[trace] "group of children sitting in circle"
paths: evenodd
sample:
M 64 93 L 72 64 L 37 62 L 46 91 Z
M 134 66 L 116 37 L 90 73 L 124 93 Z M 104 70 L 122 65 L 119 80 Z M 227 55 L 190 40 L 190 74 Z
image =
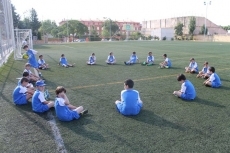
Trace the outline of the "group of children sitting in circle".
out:
M 41 73 L 39 69 L 48 69 L 48 64 L 46 64 L 41 54 L 38 59 L 40 60 L 36 61 L 36 56 L 35 56 L 37 52 L 33 50 L 28 48 L 28 46 L 24 46 L 24 48 L 28 57 L 28 63 L 25 64 L 25 69 L 23 75 L 13 93 L 13 100 L 16 105 L 23 105 L 28 103 L 28 100 L 32 98 L 32 109 L 34 112 L 41 113 L 48 111 L 50 108 L 55 107 L 56 114 L 59 120 L 64 121 L 70 121 L 74 119 L 77 119 L 81 116 L 88 113 L 88 110 L 86 110 L 81 106 L 77 107 L 70 104 L 69 100 L 66 94 L 66 90 L 63 86 L 58 86 L 55 91 L 57 97 L 56 97 L 55 101 L 49 101 L 49 94 L 47 90 L 45 90 L 45 83 L 42 77 Z M 126 115 L 137 115 L 140 111 L 143 106 L 143 103 L 141 99 L 138 91 L 133 89 L 134 85 L 133 80 L 129 79 L 124 82 L 124 90 L 121 91 L 121 98 L 115 102 L 116 107 L 119 113 Z M 206 79 L 203 84 L 210 87 L 217 88 L 221 86 L 221 82 L 219 76 L 215 72 L 215 67 L 209 67 L 208 62 L 205 62 L 202 71 L 198 71 L 198 64 L 196 63 L 194 58 L 191 58 L 189 66 L 184 68 L 186 73 L 196 73 L 198 78 L 202 78 Z M 177 79 L 181 84 L 181 89 L 178 91 L 174 91 L 173 94 L 178 97 L 185 100 L 194 100 L 196 96 L 196 91 L 192 83 L 188 80 L 186 78 L 184 74 L 180 74 Z M 167 53 L 163 55 L 164 61 L 159 64 L 159 68 L 170 68 L 172 65 L 171 60 L 167 57 Z M 136 52 L 133 52 L 129 60 L 124 62 L 127 65 L 132 65 L 139 62 Z M 69 64 L 67 61 L 63 53 L 58 64 L 64 67 L 73 67 L 75 64 Z M 146 61 L 141 64 L 144 65 L 149 66 L 154 64 L 154 57 L 151 52 L 149 52 Z M 111 52 L 107 58 L 106 63 L 110 65 L 113 65 L 117 62 L 112 52 Z M 88 65 L 96 65 L 96 60 L 95 53 L 92 53 L 87 62 Z M 39 76 L 34 75 L 30 70 L 31 66 L 38 71 Z M 35 89 L 32 83 L 37 87 Z

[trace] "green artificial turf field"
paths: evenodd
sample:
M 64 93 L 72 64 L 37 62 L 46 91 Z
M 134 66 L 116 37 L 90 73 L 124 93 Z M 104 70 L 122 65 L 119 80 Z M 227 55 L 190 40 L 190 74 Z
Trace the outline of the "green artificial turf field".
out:
M 16 86 L 17 82 L 16 78 L 21 76 L 26 60 L 15 61 L 12 56 L 6 64 L 0 68 L 0 141 L 0 148 L 1 152 L 62 152 L 102 153 L 115 152 L 121 153 L 180 152 L 205 152 L 210 153 L 225 152 L 229 152 L 230 148 L 230 123 L 229 119 L 230 115 L 230 72 L 229 62 L 230 58 L 230 43 L 222 43 L 174 41 L 132 41 L 128 42 L 101 42 L 48 45 L 35 45 L 34 49 L 44 56 L 45 61 L 49 64 L 50 69 L 41 71 L 46 80 L 47 88 L 50 92 L 52 100 L 56 97 L 54 92 L 57 86 L 64 86 L 67 90 L 67 95 L 73 105 L 82 105 L 89 110 L 90 113 L 80 119 L 69 122 L 61 122 L 56 118 L 54 108 L 47 113 L 40 115 L 32 112 L 31 105 L 19 106 L 15 106 L 12 101 L 12 92 Z M 195 100 L 191 102 L 183 101 L 172 94 L 174 90 L 179 90 L 181 85 L 175 78 L 180 73 L 184 73 L 184 67 L 188 66 L 190 57 L 194 57 L 199 66 L 200 71 L 202 69 L 204 61 L 208 61 L 210 66 L 214 66 L 222 81 L 222 87 L 218 89 L 209 88 L 202 85 L 204 79 L 197 79 L 195 74 L 185 74 L 187 78 L 194 84 L 197 92 L 197 96 Z M 140 96 L 144 104 L 143 110 L 138 116 L 126 117 L 121 115 L 116 111 L 114 101 L 120 98 L 120 93 L 123 88 L 123 84 L 124 80 L 129 78 L 133 79 L 135 84 L 134 88 L 140 92 Z M 140 61 L 145 61 L 149 51 L 152 51 L 155 58 L 156 65 L 152 66 L 142 66 L 138 64 L 130 66 L 126 66 L 123 62 L 127 60 L 133 51 L 136 51 Z M 57 65 L 60 57 L 63 52 L 67 58 L 69 63 L 76 63 L 76 66 L 72 68 L 65 68 Z M 172 62 L 172 68 L 168 69 L 158 69 L 158 63 L 163 62 L 163 53 L 166 53 Z M 105 61 L 108 55 L 112 51 L 117 60 L 117 65 L 106 65 Z M 92 52 L 96 53 L 97 61 L 97 65 L 93 66 L 86 65 L 86 61 Z M 60 136 L 55 133 L 58 129 Z

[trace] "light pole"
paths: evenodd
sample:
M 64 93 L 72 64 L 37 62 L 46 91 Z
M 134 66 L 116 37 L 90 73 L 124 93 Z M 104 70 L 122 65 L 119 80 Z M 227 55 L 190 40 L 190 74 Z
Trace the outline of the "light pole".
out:
M 204 36 L 205 39 L 206 31 L 207 27 L 206 26 L 207 12 L 208 6 L 211 5 L 211 1 L 208 2 L 208 4 L 205 0 L 204 3 L 205 7 L 206 5 L 206 10 L 205 23 Z
M 111 19 L 106 17 L 103 18 L 106 19 L 110 21 L 110 40 L 108 41 L 112 41 L 111 36 Z

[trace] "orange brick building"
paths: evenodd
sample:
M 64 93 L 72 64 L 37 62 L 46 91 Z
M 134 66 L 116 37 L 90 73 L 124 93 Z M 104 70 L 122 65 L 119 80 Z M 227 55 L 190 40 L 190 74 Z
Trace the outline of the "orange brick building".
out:
M 115 21 L 117 24 L 120 30 L 120 34 L 126 34 L 126 30 L 124 29 L 124 25 L 128 24 L 132 26 L 132 31 L 131 29 L 130 33 L 135 32 L 140 32 L 141 30 L 141 24 L 139 22 L 129 21 Z M 88 31 L 89 30 L 94 27 L 94 28 L 97 32 L 100 36 L 101 35 L 103 28 L 104 27 L 102 27 L 105 20 L 79 20 L 80 22 L 88 27 Z M 59 21 L 59 26 L 60 26 L 66 23 L 67 21 L 68 20 L 64 20 L 60 22 Z

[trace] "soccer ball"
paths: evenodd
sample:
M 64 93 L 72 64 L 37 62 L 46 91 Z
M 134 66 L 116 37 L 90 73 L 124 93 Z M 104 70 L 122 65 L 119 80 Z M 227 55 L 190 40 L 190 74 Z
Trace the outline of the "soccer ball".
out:
M 29 58 L 27 54 L 25 52 L 22 56 L 23 59 L 28 59 Z

